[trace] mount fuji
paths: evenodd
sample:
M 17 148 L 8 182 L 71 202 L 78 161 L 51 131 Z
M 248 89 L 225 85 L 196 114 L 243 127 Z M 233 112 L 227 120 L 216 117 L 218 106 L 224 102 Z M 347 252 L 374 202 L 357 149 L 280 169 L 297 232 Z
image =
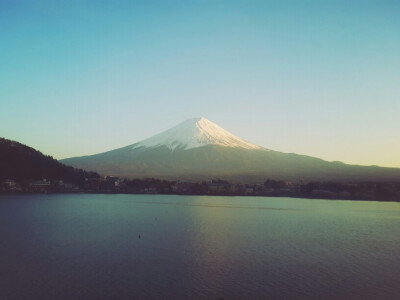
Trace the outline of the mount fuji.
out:
M 65 164 L 105 174 L 131 178 L 139 178 L 152 177 L 178 180 L 204 180 L 218 177 L 235 181 L 254 182 L 261 182 L 268 178 L 297 181 L 302 180 L 314 180 L 359 181 L 363 180 L 400 181 L 400 169 L 371 166 L 363 166 L 349 165 L 339 162 L 330 162 L 317 158 L 291 153 L 284 153 L 272 150 L 253 144 L 238 137 L 205 118 L 194 118 L 185 121 L 163 132 L 146 139 L 125 147 L 94 155 L 70 158 L 61 161 Z

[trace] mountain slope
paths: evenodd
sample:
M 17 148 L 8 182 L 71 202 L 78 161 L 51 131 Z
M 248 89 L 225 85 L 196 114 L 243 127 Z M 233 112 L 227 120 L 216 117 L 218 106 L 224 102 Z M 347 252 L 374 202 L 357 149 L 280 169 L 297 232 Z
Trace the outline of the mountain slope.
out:
M 400 169 L 358 166 L 347 165 L 339 162 L 328 162 L 320 159 L 302 155 L 283 153 L 266 149 L 243 140 L 226 131 L 217 125 L 203 118 L 188 120 L 166 131 L 138 143 L 104 153 L 88 156 L 66 159 L 62 162 L 77 167 L 94 170 L 104 174 L 115 175 L 127 177 L 155 177 L 171 179 L 185 179 L 200 180 L 218 177 L 233 180 L 252 182 L 265 180 L 267 178 L 290 180 L 369 180 L 400 181 Z
M 133 149 L 142 147 L 149 148 L 155 148 L 163 145 L 171 150 L 187 150 L 208 145 L 218 145 L 228 147 L 250 149 L 261 149 L 261 147 L 250 143 L 236 136 L 225 130 L 216 124 L 204 118 L 193 118 L 185 121 L 172 128 L 133 145 Z
M 6 179 L 12 179 L 20 182 L 24 181 L 44 179 L 45 178 L 49 180 L 63 180 L 72 183 L 83 183 L 83 180 L 87 177 L 98 177 L 99 175 L 93 172 L 88 172 L 65 165 L 61 163 L 49 156 L 45 156 L 40 152 L 32 148 L 17 142 L 2 138 L 0 138 L 0 181 Z

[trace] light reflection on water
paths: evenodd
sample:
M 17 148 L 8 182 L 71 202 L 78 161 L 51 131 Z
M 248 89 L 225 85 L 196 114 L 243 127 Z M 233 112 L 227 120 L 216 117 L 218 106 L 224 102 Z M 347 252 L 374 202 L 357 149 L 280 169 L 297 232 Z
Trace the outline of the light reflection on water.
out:
M 32 195 L 0 197 L 0 299 L 221 299 L 370 299 L 400 299 L 400 203 L 392 203 L 314 200 L 281 198 L 136 195 Z

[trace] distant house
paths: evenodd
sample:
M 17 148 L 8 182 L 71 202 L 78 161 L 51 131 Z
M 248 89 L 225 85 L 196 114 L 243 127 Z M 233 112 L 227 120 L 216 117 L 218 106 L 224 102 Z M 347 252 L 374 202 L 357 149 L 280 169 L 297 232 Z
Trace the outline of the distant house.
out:
M 114 176 L 106 176 L 103 178 L 87 178 L 85 179 L 84 190 L 90 192 L 99 192 L 112 193 L 120 191 L 121 180 L 118 177 Z
M 210 192 L 219 193 L 235 193 L 239 190 L 239 186 L 228 182 L 223 180 L 217 180 L 219 179 L 215 180 L 211 180 L 210 182 L 207 182 L 207 186 Z
M 274 188 L 268 187 L 263 187 L 262 192 L 266 194 L 272 194 L 275 190 Z
M 113 176 L 105 176 L 105 180 L 111 182 L 113 182 L 117 184 L 119 181 L 119 177 Z
M 173 189 L 174 190 L 180 193 L 183 193 L 191 191 L 191 190 L 194 185 L 194 183 L 193 182 L 185 181 L 178 181 Z
M 49 192 L 51 189 L 51 182 L 45 179 L 42 180 L 34 181 L 30 183 L 29 182 L 28 189 L 31 192 Z
M 15 180 L 7 179 L 3 181 L 2 184 L 4 186 L 8 188 L 11 188 L 16 186 L 17 184 L 17 182 Z
M 114 176 L 106 176 L 105 179 L 105 187 L 106 191 L 110 192 L 114 192 L 117 191 L 120 184 L 120 181 L 118 177 Z
M 212 192 L 221 193 L 230 191 L 229 190 L 231 185 L 228 183 L 220 182 L 216 182 L 210 181 L 212 182 L 207 183 L 208 189 Z
M 155 194 L 157 193 L 157 189 L 154 187 L 148 187 L 150 188 L 145 188 L 140 191 L 144 193 L 147 194 Z
M 18 192 L 22 191 L 22 188 L 20 184 L 18 184 L 15 180 L 9 179 L 7 179 L 3 181 L 0 186 L 0 190 L 6 192 Z
M 80 189 L 78 185 L 70 183 L 65 183 L 63 187 L 62 192 L 80 192 Z
M 254 193 L 254 187 L 247 187 L 246 186 L 245 191 L 246 194 L 250 194 Z
M 106 179 L 100 178 L 87 178 L 86 177 L 84 186 L 86 191 L 92 192 L 99 191 L 101 188 L 102 184 L 105 180 Z

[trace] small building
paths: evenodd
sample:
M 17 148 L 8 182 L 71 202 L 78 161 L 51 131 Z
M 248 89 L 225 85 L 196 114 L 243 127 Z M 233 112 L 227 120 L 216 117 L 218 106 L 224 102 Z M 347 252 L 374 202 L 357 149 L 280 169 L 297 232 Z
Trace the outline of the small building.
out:
M 65 183 L 62 189 L 62 192 L 71 193 L 81 192 L 80 191 L 80 189 L 78 185 L 70 183 Z
M 213 182 L 212 181 L 209 183 L 207 183 L 208 188 L 211 192 L 220 193 L 228 192 L 230 189 L 231 184 L 227 183 L 223 183 Z
M 253 194 L 254 192 L 254 187 L 246 187 L 245 189 L 245 193 L 248 194 Z
M 50 191 L 51 189 L 51 182 L 45 179 L 41 179 L 43 180 L 34 181 L 29 183 L 28 188 L 29 191 L 32 192 L 36 192 L 45 193 Z
M 0 186 L 0 191 L 9 192 L 21 192 L 22 190 L 22 189 L 21 185 L 16 182 L 16 181 L 11 179 L 7 179 L 3 181 Z
M 190 192 L 192 188 L 195 184 L 193 182 L 185 181 L 178 181 L 173 189 L 174 190 L 180 193 L 185 193 Z

